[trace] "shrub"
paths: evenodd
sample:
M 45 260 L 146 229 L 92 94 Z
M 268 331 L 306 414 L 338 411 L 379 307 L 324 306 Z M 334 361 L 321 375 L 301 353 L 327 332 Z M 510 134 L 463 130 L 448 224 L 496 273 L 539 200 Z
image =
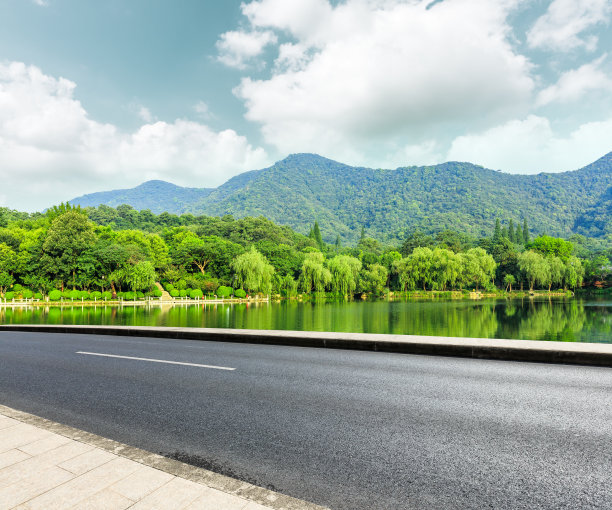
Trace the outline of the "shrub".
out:
M 246 291 L 242 289 L 237 289 L 235 290 L 234 291 L 234 296 L 241 299 L 246 297 Z
M 70 290 L 64 290 L 62 293 L 62 297 L 66 299 L 69 299 L 70 297 Z
M 49 294 L 48 296 L 50 301 L 59 301 L 62 297 L 62 292 L 59 290 L 52 290 Z
M 90 297 L 90 293 L 87 291 L 80 291 L 79 296 L 80 299 L 84 299 L 88 300 Z
M 137 298 L 140 299 L 144 299 L 145 296 L 143 292 L 139 291 L 136 294 Z
M 90 296 L 91 299 L 98 300 L 102 297 L 102 293 L 98 291 L 93 291 Z
M 175 289 L 175 286 L 171 283 L 167 283 L 165 286 L 165 290 L 169 292 L 170 292 Z
M 185 290 L 187 286 L 187 284 L 185 280 L 183 279 L 181 279 L 177 282 L 176 287 L 179 291 L 181 290 Z
M 102 299 L 107 300 L 112 299 L 112 293 L 109 291 L 106 291 L 101 294 Z
M 193 299 L 200 299 L 203 297 L 203 293 L 201 289 L 193 289 L 190 293 L 190 298 Z
M 69 292 L 69 298 L 72 299 L 80 299 L 80 291 L 76 290 L 74 290 Z
M 171 297 L 175 298 L 179 296 L 179 291 L 175 289 L 173 289 L 170 293 Z
M 8 301 L 10 301 L 14 299 L 15 297 L 15 292 L 11 292 L 6 292 L 5 295 L 5 299 Z
M 33 296 L 34 295 L 32 291 L 28 289 L 24 289 L 22 292 L 22 297 L 26 299 L 31 299 Z
M 179 293 L 180 297 L 187 297 L 188 293 L 186 289 L 183 289 L 182 291 L 181 289 Z
M 152 293 L 153 296 L 158 298 L 162 296 L 163 294 L 161 290 L 157 289 L 155 289 Z
M 15 284 L 13 287 L 13 292 L 16 294 L 18 294 L 22 292 L 23 288 L 24 287 L 20 284 Z
M 38 292 L 34 294 L 34 299 L 38 300 L 42 300 L 43 298 L 43 297 L 42 293 Z
M 217 296 L 223 298 L 231 296 L 234 290 L 230 287 L 224 286 L 219 286 L 217 290 Z
M 136 295 L 132 292 L 127 292 L 123 293 L 123 299 L 126 300 L 133 300 L 135 296 Z

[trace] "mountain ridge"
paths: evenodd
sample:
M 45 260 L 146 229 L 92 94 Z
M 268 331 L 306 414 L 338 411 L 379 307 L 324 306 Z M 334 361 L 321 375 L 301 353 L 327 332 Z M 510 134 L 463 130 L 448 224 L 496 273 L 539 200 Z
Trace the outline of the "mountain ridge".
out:
M 149 209 L 160 213 L 160 208 L 179 215 L 180 213 L 205 214 L 214 216 L 229 214 L 238 217 L 262 215 L 305 234 L 316 219 L 327 242 L 335 240 L 336 234 L 346 241 L 355 241 L 364 226 L 368 234 L 383 240 L 397 239 L 416 228 L 431 233 L 449 228 L 480 236 L 491 230 L 496 218 L 514 219 L 516 222 L 527 218 L 534 233 L 568 236 L 576 233 L 599 236 L 611 233 L 612 151 L 581 169 L 559 173 L 509 174 L 466 162 L 446 162 L 438 165 L 407 166 L 394 169 L 354 167 L 311 153 L 292 154 L 267 168 L 238 174 L 217 188 L 183 188 L 163 181 L 151 181 L 159 184 L 152 188 L 144 183 L 134 189 L 110 191 L 76 198 L 69 202 L 91 207 L 97 199 L 106 205 L 118 205 L 117 200 L 130 198 L 125 202 L 137 209 Z M 165 190 L 166 196 L 147 201 L 155 203 L 158 211 L 146 206 L 145 201 L 138 201 L 138 193 L 129 193 L 140 188 L 140 192 L 156 193 L 155 189 Z

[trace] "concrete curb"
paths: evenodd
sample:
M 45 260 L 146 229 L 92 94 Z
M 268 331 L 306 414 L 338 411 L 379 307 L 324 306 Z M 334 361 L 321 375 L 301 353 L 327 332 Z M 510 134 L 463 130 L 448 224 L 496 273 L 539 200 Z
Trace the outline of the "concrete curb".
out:
M 17 331 L 74 334 L 89 334 L 179 339 L 309 347 L 359 350 L 397 353 L 431 355 L 503 360 L 586 365 L 612 367 L 612 344 L 582 343 L 569 343 L 565 342 L 445 337 L 351 333 L 306 332 L 298 331 L 195 328 L 109 326 L 35 325 L 0 325 L 0 331 Z
M 240 497 L 277 510 L 329 510 L 323 507 L 278 493 L 235 479 L 155 454 L 106 438 L 5 406 L 0 405 L 0 414 L 37 427 L 104 450 L 114 454 L 184 479 L 204 485 L 220 491 Z

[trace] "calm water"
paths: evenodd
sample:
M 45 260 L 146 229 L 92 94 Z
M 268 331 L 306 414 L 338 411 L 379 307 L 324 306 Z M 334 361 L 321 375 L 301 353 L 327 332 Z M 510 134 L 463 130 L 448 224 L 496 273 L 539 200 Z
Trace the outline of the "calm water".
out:
M 153 306 L 145 307 L 93 306 L 0 308 L 0 324 L 88 324 L 236 328 L 360 332 L 473 337 L 482 337 L 612 343 L 612 300 L 557 299 L 525 300 L 458 300 L 454 301 L 428 300 L 353 302 L 290 302 L 250 304 Z

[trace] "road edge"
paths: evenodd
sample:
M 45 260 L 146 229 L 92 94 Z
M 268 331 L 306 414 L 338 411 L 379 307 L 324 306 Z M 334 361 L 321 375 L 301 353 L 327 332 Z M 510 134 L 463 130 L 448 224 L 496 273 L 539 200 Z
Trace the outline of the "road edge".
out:
M 0 404 L 0 413 L 16 420 L 101 449 L 147 466 L 190 481 L 198 483 L 223 492 L 234 495 L 277 510 L 328 510 L 327 508 L 260 487 L 198 467 L 187 464 L 91 433 Z
M 109 335 L 242 343 L 357 350 L 396 353 L 490 359 L 499 360 L 612 367 L 612 344 L 581 343 L 546 341 L 443 337 L 381 334 L 312 332 L 279 330 L 261 330 L 202 328 L 63 325 L 20 325 L 0 325 L 0 331 L 14 331 L 48 333 Z

